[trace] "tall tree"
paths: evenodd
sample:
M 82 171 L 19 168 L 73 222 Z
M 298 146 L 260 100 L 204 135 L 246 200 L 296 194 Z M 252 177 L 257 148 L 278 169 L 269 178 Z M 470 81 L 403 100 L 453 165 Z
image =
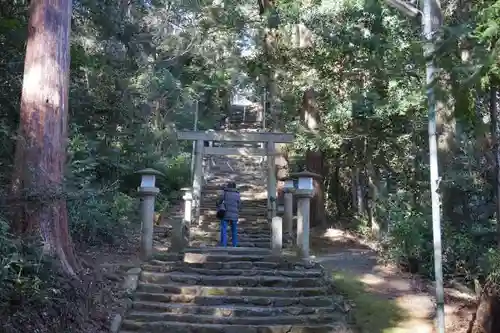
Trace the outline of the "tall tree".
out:
M 23 203 L 15 214 L 14 229 L 22 233 L 40 232 L 44 243 L 44 251 L 58 256 L 65 271 L 70 274 L 75 275 L 78 265 L 68 230 L 68 220 L 66 202 L 63 195 L 63 189 L 68 119 L 68 97 L 70 54 L 70 28 L 72 8 L 72 0 L 32 0 L 31 4 L 21 101 L 19 130 L 15 156 L 15 164 L 12 187 L 13 196 Z
M 314 89 L 310 87 L 303 94 L 302 106 L 300 112 L 300 117 L 306 130 L 316 137 L 319 133 L 319 127 L 321 123 L 321 116 L 316 101 Z M 311 226 L 326 226 L 325 198 L 323 181 L 320 179 L 314 179 L 314 195 L 311 201 Z M 323 176 L 325 167 L 324 164 L 325 163 L 323 153 L 318 147 L 313 149 L 308 149 L 305 154 L 305 165 L 307 170 Z

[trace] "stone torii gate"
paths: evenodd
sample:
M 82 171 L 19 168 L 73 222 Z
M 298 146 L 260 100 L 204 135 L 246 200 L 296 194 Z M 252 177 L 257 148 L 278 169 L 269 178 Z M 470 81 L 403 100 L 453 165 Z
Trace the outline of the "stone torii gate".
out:
M 195 215 L 195 220 L 198 220 L 200 216 L 200 206 L 201 192 L 203 181 L 203 168 L 202 164 L 204 155 L 226 155 L 267 156 L 267 195 L 268 217 L 270 221 L 276 214 L 276 183 L 275 156 L 278 155 L 275 148 L 275 143 L 292 143 L 295 135 L 287 133 L 265 132 L 246 132 L 224 131 L 178 131 L 177 136 L 178 140 L 190 140 L 196 142 L 195 157 L 195 167 L 193 181 L 193 199 Z M 229 147 L 204 147 L 204 141 L 226 141 L 237 143 L 263 143 L 265 148 Z

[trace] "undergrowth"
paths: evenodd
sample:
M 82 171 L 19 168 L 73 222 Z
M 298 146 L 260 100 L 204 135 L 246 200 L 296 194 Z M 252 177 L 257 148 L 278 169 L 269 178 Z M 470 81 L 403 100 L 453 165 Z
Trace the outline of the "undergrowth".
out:
M 75 278 L 65 276 L 57 260 L 42 254 L 42 245 L 37 237 L 30 238 L 25 235 L 21 238 L 10 233 L 9 221 L 0 215 L 0 311 L 1 333 L 24 333 L 29 332 L 46 333 L 106 332 L 109 325 L 106 304 L 111 302 L 112 295 L 105 277 L 100 276 L 99 270 L 93 267 L 88 267 Z M 140 182 L 139 176 L 132 173 L 130 178 L 125 177 L 120 185 L 116 184 L 103 188 L 83 177 L 69 178 L 70 182 L 75 185 L 68 187 L 78 195 L 72 195 L 72 199 L 67 201 L 69 225 L 72 239 L 78 248 L 109 246 L 113 248 L 134 236 L 140 227 L 139 210 L 139 200 L 136 189 Z M 185 185 L 189 177 L 189 168 L 186 159 L 173 159 L 153 166 L 164 173 L 167 177 L 159 177 L 157 184 L 161 191 L 156 200 L 156 211 L 160 213 L 167 209 L 178 195 L 178 190 Z
M 80 274 L 79 279 L 65 277 L 57 261 L 45 256 L 41 252 L 42 247 L 36 238 L 22 240 L 8 233 L 8 225 L 5 219 L 0 219 L 0 320 L 2 324 L 0 331 L 6 333 L 37 332 L 41 333 L 50 332 L 66 333 L 82 331 L 89 319 L 89 315 L 99 305 L 93 297 L 99 284 L 93 275 Z M 104 317 L 100 326 L 104 327 L 105 323 Z

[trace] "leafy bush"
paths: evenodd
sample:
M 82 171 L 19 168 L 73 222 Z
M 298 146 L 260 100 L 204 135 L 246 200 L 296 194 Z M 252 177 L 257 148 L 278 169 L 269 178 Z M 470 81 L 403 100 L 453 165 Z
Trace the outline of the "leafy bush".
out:
M 92 245 L 103 243 L 115 243 L 125 237 L 128 231 L 134 227 L 132 221 L 137 221 L 138 209 L 138 199 L 131 197 L 119 192 L 116 192 L 111 195 L 103 196 L 93 196 L 84 201 L 70 201 L 68 204 L 68 212 L 71 232 L 73 239 Z
M 157 181 L 157 186 L 160 190 L 160 192 L 156 199 L 156 211 L 161 213 L 170 207 L 171 203 L 180 197 L 181 194 L 179 192 L 181 188 L 188 186 L 190 179 L 190 158 L 188 154 L 182 154 L 177 157 L 170 159 L 163 159 L 156 163 L 153 167 L 164 174 L 166 177 L 159 177 Z
M 382 241 L 382 247 L 384 247 L 386 259 L 405 265 L 409 265 L 411 260 L 416 260 L 420 263 L 424 263 L 424 267 L 431 261 L 432 239 L 431 228 L 428 220 L 423 213 L 418 211 L 408 204 L 408 193 L 404 191 L 401 191 L 388 197 L 384 204 L 388 205 L 389 209 L 387 209 L 385 218 L 388 224 L 388 228 L 387 233 Z
M 424 206 L 418 208 L 411 205 L 410 193 L 401 190 L 395 194 L 391 194 L 379 202 L 386 207 L 385 214 L 381 217 L 388 222 L 388 229 L 383 238 L 381 243 L 385 259 L 404 265 L 409 265 L 411 261 L 417 262 L 419 273 L 432 277 L 434 273 L 433 233 L 430 207 Z M 452 223 L 446 220 L 442 223 L 442 242 L 443 274 L 448 277 L 470 282 L 477 278 L 483 279 L 496 270 L 490 258 L 495 255 L 488 249 L 493 246 L 494 238 L 485 237 L 493 233 L 489 230 L 483 230 L 479 233 L 474 231 L 473 226 L 465 225 L 460 229 L 456 228 L 457 223 Z
M 157 186 L 164 192 L 166 193 L 170 191 L 177 191 L 186 186 L 190 179 L 190 156 L 187 154 L 181 154 L 174 158 L 166 159 L 168 158 L 162 159 L 153 165 L 152 167 L 163 173 L 166 177 L 159 177 L 157 182 Z

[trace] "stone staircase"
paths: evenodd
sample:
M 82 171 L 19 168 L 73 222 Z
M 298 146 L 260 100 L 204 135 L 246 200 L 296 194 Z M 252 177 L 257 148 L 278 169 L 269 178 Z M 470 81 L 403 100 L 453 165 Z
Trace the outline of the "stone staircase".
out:
M 312 333 L 345 332 L 345 317 L 342 298 L 332 296 L 320 265 L 308 262 L 298 261 L 292 257 L 274 256 L 267 249 L 245 248 L 224 248 L 210 247 L 208 248 L 191 248 L 182 253 L 157 253 L 154 259 L 143 265 L 138 288 L 133 296 L 132 306 L 121 326 L 121 333 L 166 333 L 183 332 L 210 333 L 223 332 L 254 333 Z
M 266 217 L 267 211 L 265 186 L 266 180 L 258 158 L 250 157 L 214 157 L 209 179 L 203 188 L 200 221 L 191 227 L 190 247 L 178 254 L 158 249 L 152 260 L 143 264 L 136 290 L 132 295 L 131 306 L 120 326 L 121 333 L 268 333 L 347 333 L 343 298 L 333 294 L 331 284 L 319 264 L 306 260 L 302 260 L 291 254 L 278 256 L 273 255 L 270 250 L 270 227 Z M 216 247 L 219 240 L 219 223 L 215 216 L 215 201 L 219 192 L 228 181 L 236 181 L 242 196 L 242 207 L 239 224 L 239 247 Z
M 262 122 L 258 120 L 258 115 L 255 109 L 247 107 L 247 108 L 232 106 L 231 113 L 229 119 L 230 129 L 235 130 L 254 130 L 262 128 Z
M 224 186 L 229 181 L 235 181 L 242 197 L 242 206 L 238 223 L 238 242 L 240 247 L 256 247 L 270 249 L 270 227 L 267 221 L 267 204 L 265 179 L 259 162 L 255 157 L 218 157 L 211 169 L 211 178 L 202 190 L 201 209 L 201 217 L 198 225 L 194 226 L 191 232 L 192 246 L 216 246 L 219 241 L 219 222 L 216 216 L 216 202 L 219 197 Z

